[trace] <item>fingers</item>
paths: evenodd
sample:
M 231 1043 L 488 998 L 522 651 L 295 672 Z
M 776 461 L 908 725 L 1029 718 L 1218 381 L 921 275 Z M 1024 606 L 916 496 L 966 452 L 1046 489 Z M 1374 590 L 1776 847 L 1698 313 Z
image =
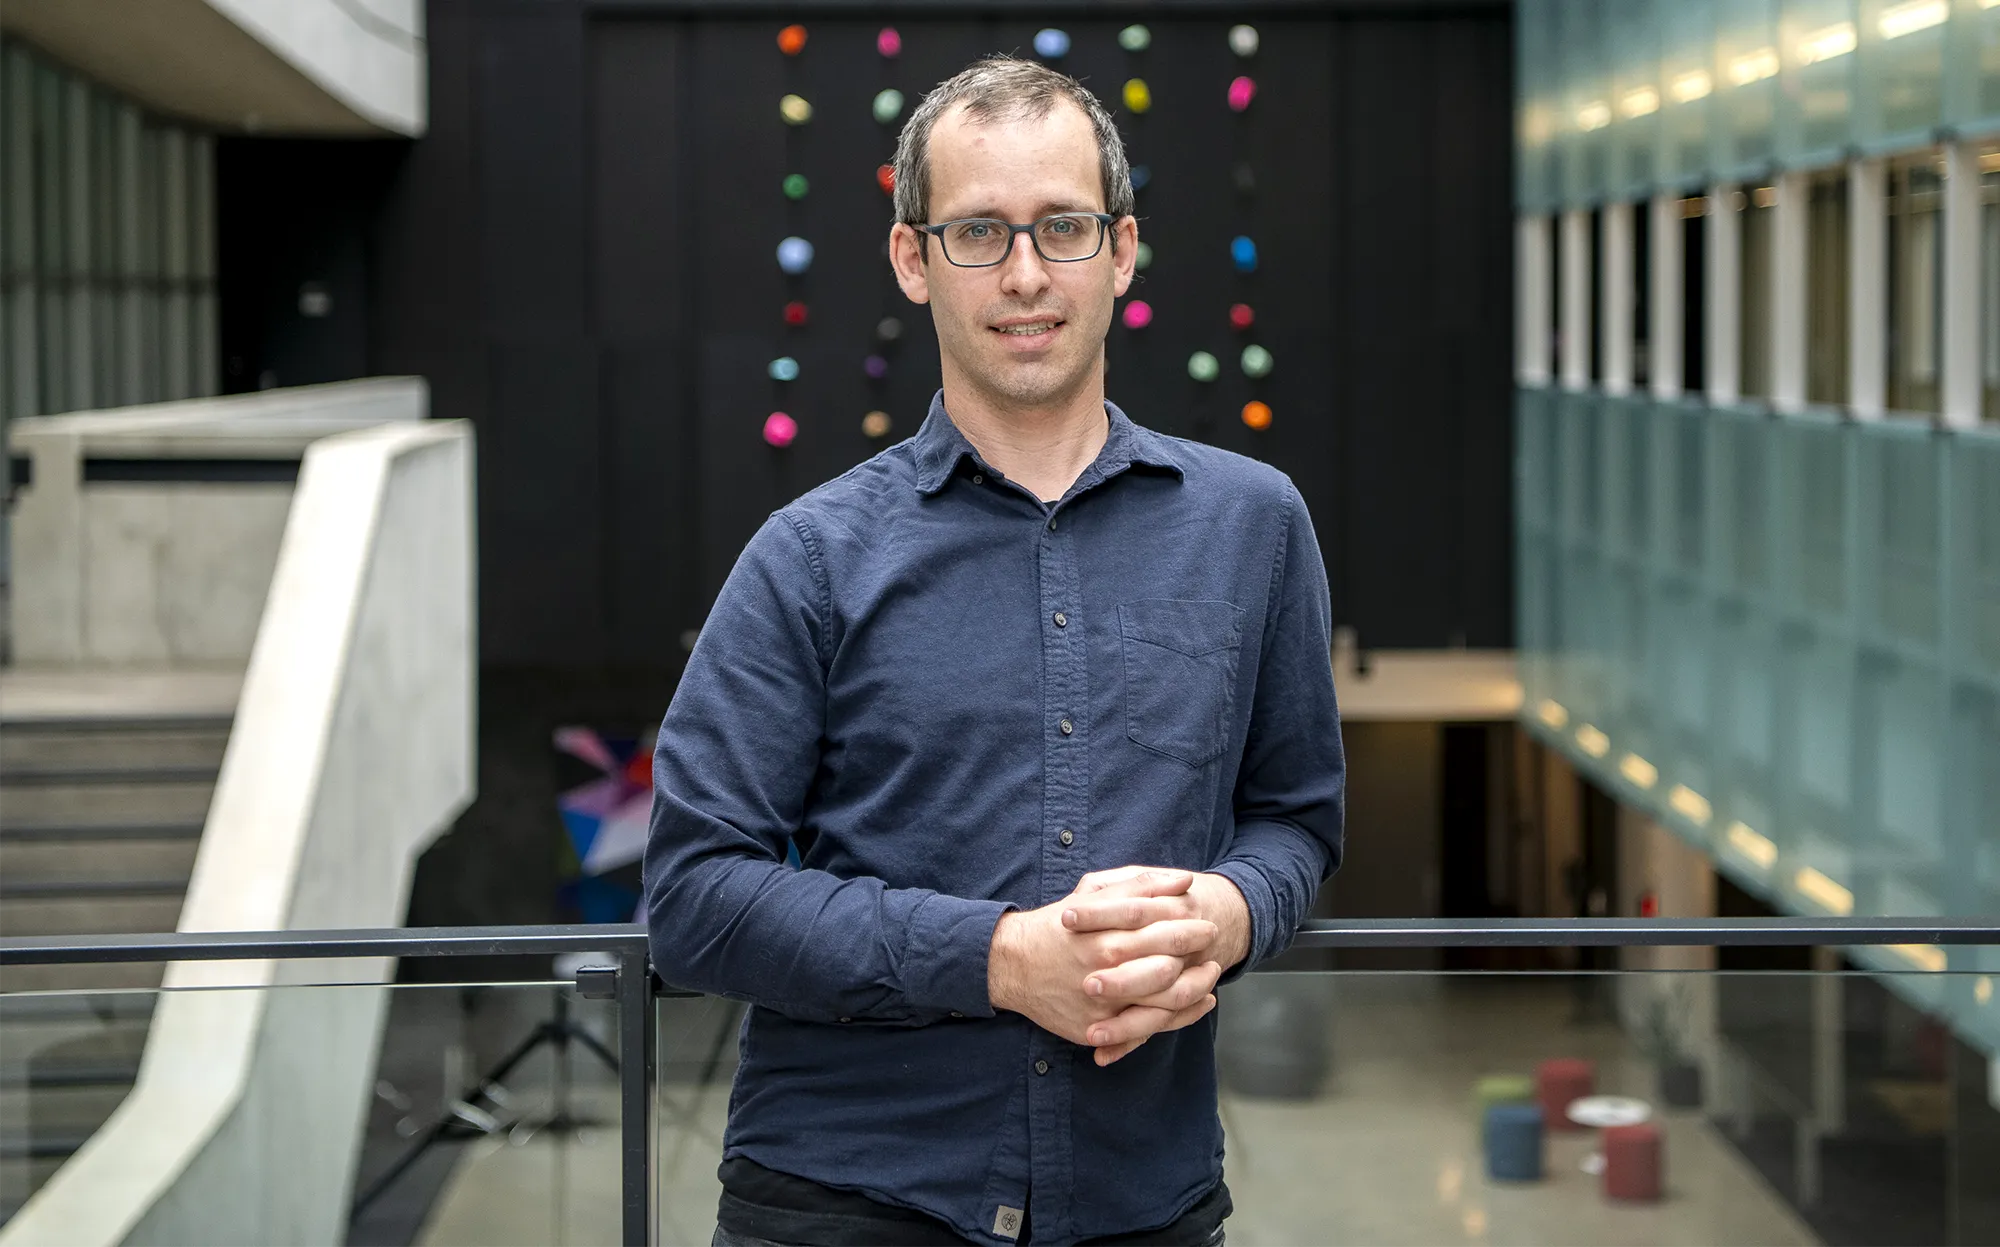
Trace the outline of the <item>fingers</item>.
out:
M 1067 905 L 1062 915 L 1063 925 L 1071 931 L 1136 930 L 1156 922 L 1197 916 L 1195 899 L 1185 894 L 1155 897 L 1118 895 L 1112 888 Z
M 1176 895 L 1186 892 L 1193 883 L 1194 871 L 1160 867 L 1129 866 L 1084 875 L 1074 890 L 1077 894 L 1114 890 L 1116 895 L 1151 896 Z
M 1219 933 L 1218 925 L 1206 919 L 1182 918 L 1154 922 L 1137 930 L 1120 930 L 1083 936 L 1095 944 L 1091 955 L 1100 971 L 1142 958 L 1161 955 L 1185 959 L 1208 950 Z
M 1213 960 L 1193 962 L 1170 956 L 1154 956 L 1139 959 L 1090 975 L 1083 984 L 1086 995 L 1101 998 L 1106 1006 L 1137 1004 L 1177 1011 L 1189 1006 L 1213 990 L 1222 973 L 1221 965 Z
M 1205 1017 L 1216 1005 L 1214 994 L 1207 994 L 1186 1009 L 1175 1011 L 1135 1005 L 1112 1018 L 1092 1025 L 1086 1033 L 1086 1041 L 1098 1049 L 1095 1058 L 1100 1067 L 1124 1055 L 1155 1034 L 1183 1028 Z M 1121 1048 L 1125 1050 L 1107 1058 L 1106 1049 L 1116 1051 Z

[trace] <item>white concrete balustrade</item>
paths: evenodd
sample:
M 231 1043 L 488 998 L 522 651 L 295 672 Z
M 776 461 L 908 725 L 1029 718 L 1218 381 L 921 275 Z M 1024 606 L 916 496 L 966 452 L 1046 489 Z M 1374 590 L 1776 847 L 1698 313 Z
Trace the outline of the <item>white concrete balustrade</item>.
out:
M 234 722 L 179 923 L 182 931 L 381 927 L 402 923 L 416 856 L 470 801 L 474 788 L 475 615 L 473 438 L 466 423 L 423 421 L 423 383 L 401 380 L 289 392 L 211 403 L 207 423 L 170 411 L 21 421 L 14 436 L 37 460 L 22 512 L 53 482 L 69 514 L 43 517 L 40 541 L 61 523 L 80 540 L 82 599 L 38 636 L 102 637 L 87 621 L 111 599 L 91 596 L 87 559 L 132 545 L 106 542 L 93 486 L 43 469 L 116 439 L 128 447 L 154 435 L 152 454 L 204 444 L 204 455 L 308 441 L 271 560 Z M 329 1243 L 343 1239 L 362 1124 L 369 1102 L 391 964 L 387 963 L 176 963 L 168 968 L 135 1086 L 114 1115 L 0 1230 L 0 1244 Z M 155 543 L 180 549 L 197 568 L 260 546 L 251 521 L 278 503 L 275 497 L 208 509 L 152 501 Z M 190 637 L 226 633 L 222 602 L 208 620 L 152 624 L 172 659 Z M 46 550 L 20 560 L 17 607 L 35 616 L 33 567 Z M 148 588 L 160 602 L 181 591 L 157 578 Z M 331 975 L 353 986 L 316 987 Z

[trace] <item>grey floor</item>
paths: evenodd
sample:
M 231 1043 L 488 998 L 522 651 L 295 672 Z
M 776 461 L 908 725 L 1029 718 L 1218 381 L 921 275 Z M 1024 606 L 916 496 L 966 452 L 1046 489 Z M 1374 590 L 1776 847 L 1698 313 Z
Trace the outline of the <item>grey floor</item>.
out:
M 1667 1116 L 1667 1198 L 1651 1206 L 1614 1205 L 1580 1166 L 1592 1146 L 1587 1134 L 1551 1137 L 1546 1181 L 1530 1186 L 1495 1186 L 1484 1179 L 1469 1101 L 1470 1084 L 1482 1073 L 1528 1069 L 1547 1055 L 1582 1055 L 1598 1062 L 1600 1090 L 1647 1095 L 1651 1074 L 1624 1036 L 1608 1024 L 1576 1024 L 1572 993 L 1560 982 L 1378 975 L 1329 979 L 1331 1073 L 1318 1097 L 1286 1103 L 1225 1094 L 1221 1108 L 1229 1143 L 1227 1174 L 1237 1208 L 1227 1230 L 1235 1247 L 1286 1244 L 1804 1244 L 1816 1241 L 1803 1223 L 1698 1113 Z M 608 1127 L 567 1137 L 498 1135 L 464 1145 L 415 1239 L 423 1244 L 612 1244 L 618 1240 L 616 1133 Z M 720 1001 L 689 1001 L 663 1005 L 658 1171 L 662 1243 L 706 1244 L 712 1229 L 717 1187 L 714 1174 L 726 1107 L 734 1009 Z M 579 1060 L 576 1102 L 612 1121 L 616 1108 L 611 1082 Z M 546 1092 L 548 1068 L 544 1061 L 523 1071 L 518 1095 L 525 1105 Z M 712 1077 L 703 1078 L 718 1034 L 723 1039 Z

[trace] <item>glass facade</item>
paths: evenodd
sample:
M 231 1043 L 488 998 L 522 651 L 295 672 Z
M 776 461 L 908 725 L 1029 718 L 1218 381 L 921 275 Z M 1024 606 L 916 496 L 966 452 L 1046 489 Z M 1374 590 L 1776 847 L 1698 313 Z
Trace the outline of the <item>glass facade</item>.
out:
M 213 146 L 210 135 L 154 117 L 52 64 L 16 41 L 0 42 L 0 316 L 4 316 L 0 416 L 27 416 L 209 395 L 217 392 Z
M 1523 384 L 1517 419 L 1519 630 L 1526 726 L 1600 784 L 1698 846 L 1731 881 L 1782 911 L 1808 915 L 1965 916 L 2000 912 L 2000 539 L 2000 337 L 2000 142 L 2000 58 L 2000 2 L 1985 0 L 1544 0 L 1519 8 L 1523 113 L 1541 108 L 1559 182 L 1524 177 L 1520 212 L 1531 221 L 1611 202 L 1724 191 L 1723 251 L 1684 246 L 1684 269 L 1648 275 L 1683 287 L 1688 318 L 1720 325 L 1737 373 L 1702 393 L 1699 331 L 1682 348 L 1689 393 L 1669 397 Z M 1874 949 L 1855 956 L 1989 1053 L 2000 1052 L 2000 1005 L 1955 971 L 2000 971 L 1991 950 Z M 1953 169 L 1973 172 L 1976 195 L 1953 190 Z

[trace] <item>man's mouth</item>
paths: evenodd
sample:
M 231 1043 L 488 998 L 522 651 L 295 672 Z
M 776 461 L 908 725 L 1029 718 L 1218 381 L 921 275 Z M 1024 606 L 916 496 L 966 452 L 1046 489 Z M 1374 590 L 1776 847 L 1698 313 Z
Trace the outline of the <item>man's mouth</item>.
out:
M 993 330 L 1004 335 L 1017 338 L 1030 339 L 1050 334 L 1066 322 L 1059 319 L 1051 318 L 1040 320 L 999 324 L 991 326 Z

